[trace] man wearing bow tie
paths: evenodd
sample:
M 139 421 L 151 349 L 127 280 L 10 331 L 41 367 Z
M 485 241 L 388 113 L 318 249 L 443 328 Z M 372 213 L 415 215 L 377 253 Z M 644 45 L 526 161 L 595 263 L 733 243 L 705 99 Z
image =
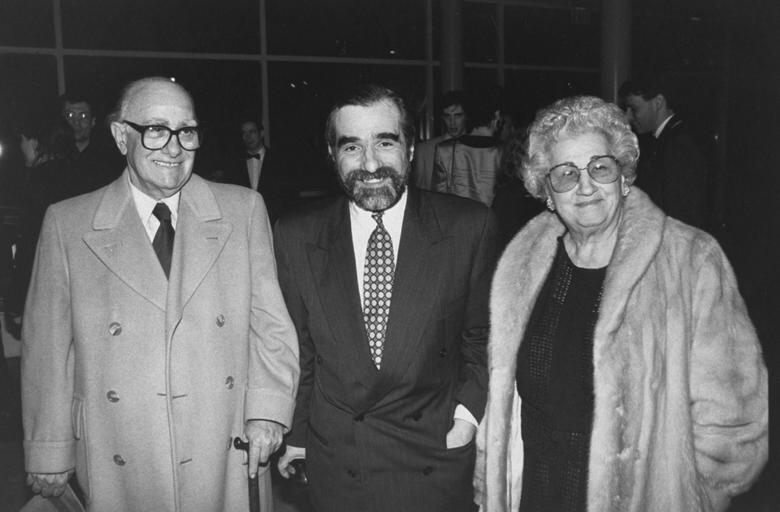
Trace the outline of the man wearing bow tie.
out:
M 265 134 L 262 122 L 255 118 L 248 117 L 241 124 L 241 132 L 244 148 L 244 152 L 240 158 L 236 159 L 231 167 L 225 170 L 222 181 L 239 185 L 250 188 L 261 193 L 266 203 L 271 221 L 275 221 L 281 211 L 287 208 L 291 202 L 290 187 L 285 186 L 283 176 L 284 169 L 278 160 L 276 153 L 265 145 Z

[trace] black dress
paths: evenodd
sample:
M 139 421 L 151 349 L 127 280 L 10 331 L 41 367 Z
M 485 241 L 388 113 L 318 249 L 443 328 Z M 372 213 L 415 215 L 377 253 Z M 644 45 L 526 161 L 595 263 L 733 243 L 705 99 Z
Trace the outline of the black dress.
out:
M 560 237 L 557 252 L 550 272 L 537 299 L 519 350 L 516 380 L 518 392 L 521 398 L 522 434 L 525 454 L 520 512 L 569 512 L 586 511 L 589 449 L 593 412 L 593 336 L 606 269 L 587 269 L 575 267 L 568 256 Z

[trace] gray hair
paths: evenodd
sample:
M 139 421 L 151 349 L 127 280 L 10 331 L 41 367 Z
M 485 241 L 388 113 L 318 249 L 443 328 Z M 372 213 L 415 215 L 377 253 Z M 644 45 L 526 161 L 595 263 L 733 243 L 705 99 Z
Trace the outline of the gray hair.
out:
M 173 84 L 186 94 L 194 108 L 194 102 L 192 96 L 188 90 L 178 83 L 172 78 L 161 76 L 152 76 L 133 81 L 126 84 L 122 90 L 119 98 L 114 108 L 107 118 L 107 124 L 123 119 L 131 99 L 139 90 L 148 85 L 156 83 L 162 83 Z
M 605 137 L 611 153 L 619 162 L 622 175 L 630 185 L 636 177 L 636 166 L 639 155 L 638 141 L 621 109 L 616 105 L 593 96 L 578 96 L 559 100 L 538 112 L 534 121 L 529 129 L 525 156 L 522 163 L 522 174 L 526 188 L 532 196 L 542 200 L 546 199 L 545 180 L 551 166 L 550 153 L 552 146 L 561 139 L 574 136 L 591 133 L 601 134 Z

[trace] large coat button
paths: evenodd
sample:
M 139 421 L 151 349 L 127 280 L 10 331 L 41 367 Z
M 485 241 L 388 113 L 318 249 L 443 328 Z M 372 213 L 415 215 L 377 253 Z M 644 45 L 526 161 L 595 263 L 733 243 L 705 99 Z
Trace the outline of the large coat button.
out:
M 113 455 L 113 460 L 116 465 L 123 466 L 127 463 L 126 462 L 121 455 L 117 454 Z
M 113 336 L 117 336 L 121 334 L 122 330 L 122 327 L 120 323 L 116 322 L 112 322 L 109 326 L 108 330 L 109 334 Z
M 117 392 L 113 390 L 109 390 L 106 395 L 109 402 L 115 403 L 119 401 L 119 396 Z
M 232 389 L 234 386 L 234 379 L 232 376 L 228 376 L 225 381 L 225 385 L 227 389 Z
M 224 315 L 220 314 L 216 317 L 216 325 L 219 327 L 223 327 L 225 324 L 226 320 Z

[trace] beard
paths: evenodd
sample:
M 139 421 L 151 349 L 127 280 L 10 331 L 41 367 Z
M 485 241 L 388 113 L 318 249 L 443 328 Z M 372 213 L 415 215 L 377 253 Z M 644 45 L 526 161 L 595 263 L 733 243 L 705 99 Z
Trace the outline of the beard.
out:
M 351 200 L 359 207 L 368 211 L 383 211 L 395 205 L 401 197 L 406 187 L 408 179 L 408 166 L 406 173 L 402 173 L 389 166 L 378 167 L 374 173 L 363 169 L 352 170 L 343 175 L 339 171 L 339 182 Z M 384 179 L 389 177 L 390 183 L 377 187 L 364 186 L 363 181 L 371 179 Z

